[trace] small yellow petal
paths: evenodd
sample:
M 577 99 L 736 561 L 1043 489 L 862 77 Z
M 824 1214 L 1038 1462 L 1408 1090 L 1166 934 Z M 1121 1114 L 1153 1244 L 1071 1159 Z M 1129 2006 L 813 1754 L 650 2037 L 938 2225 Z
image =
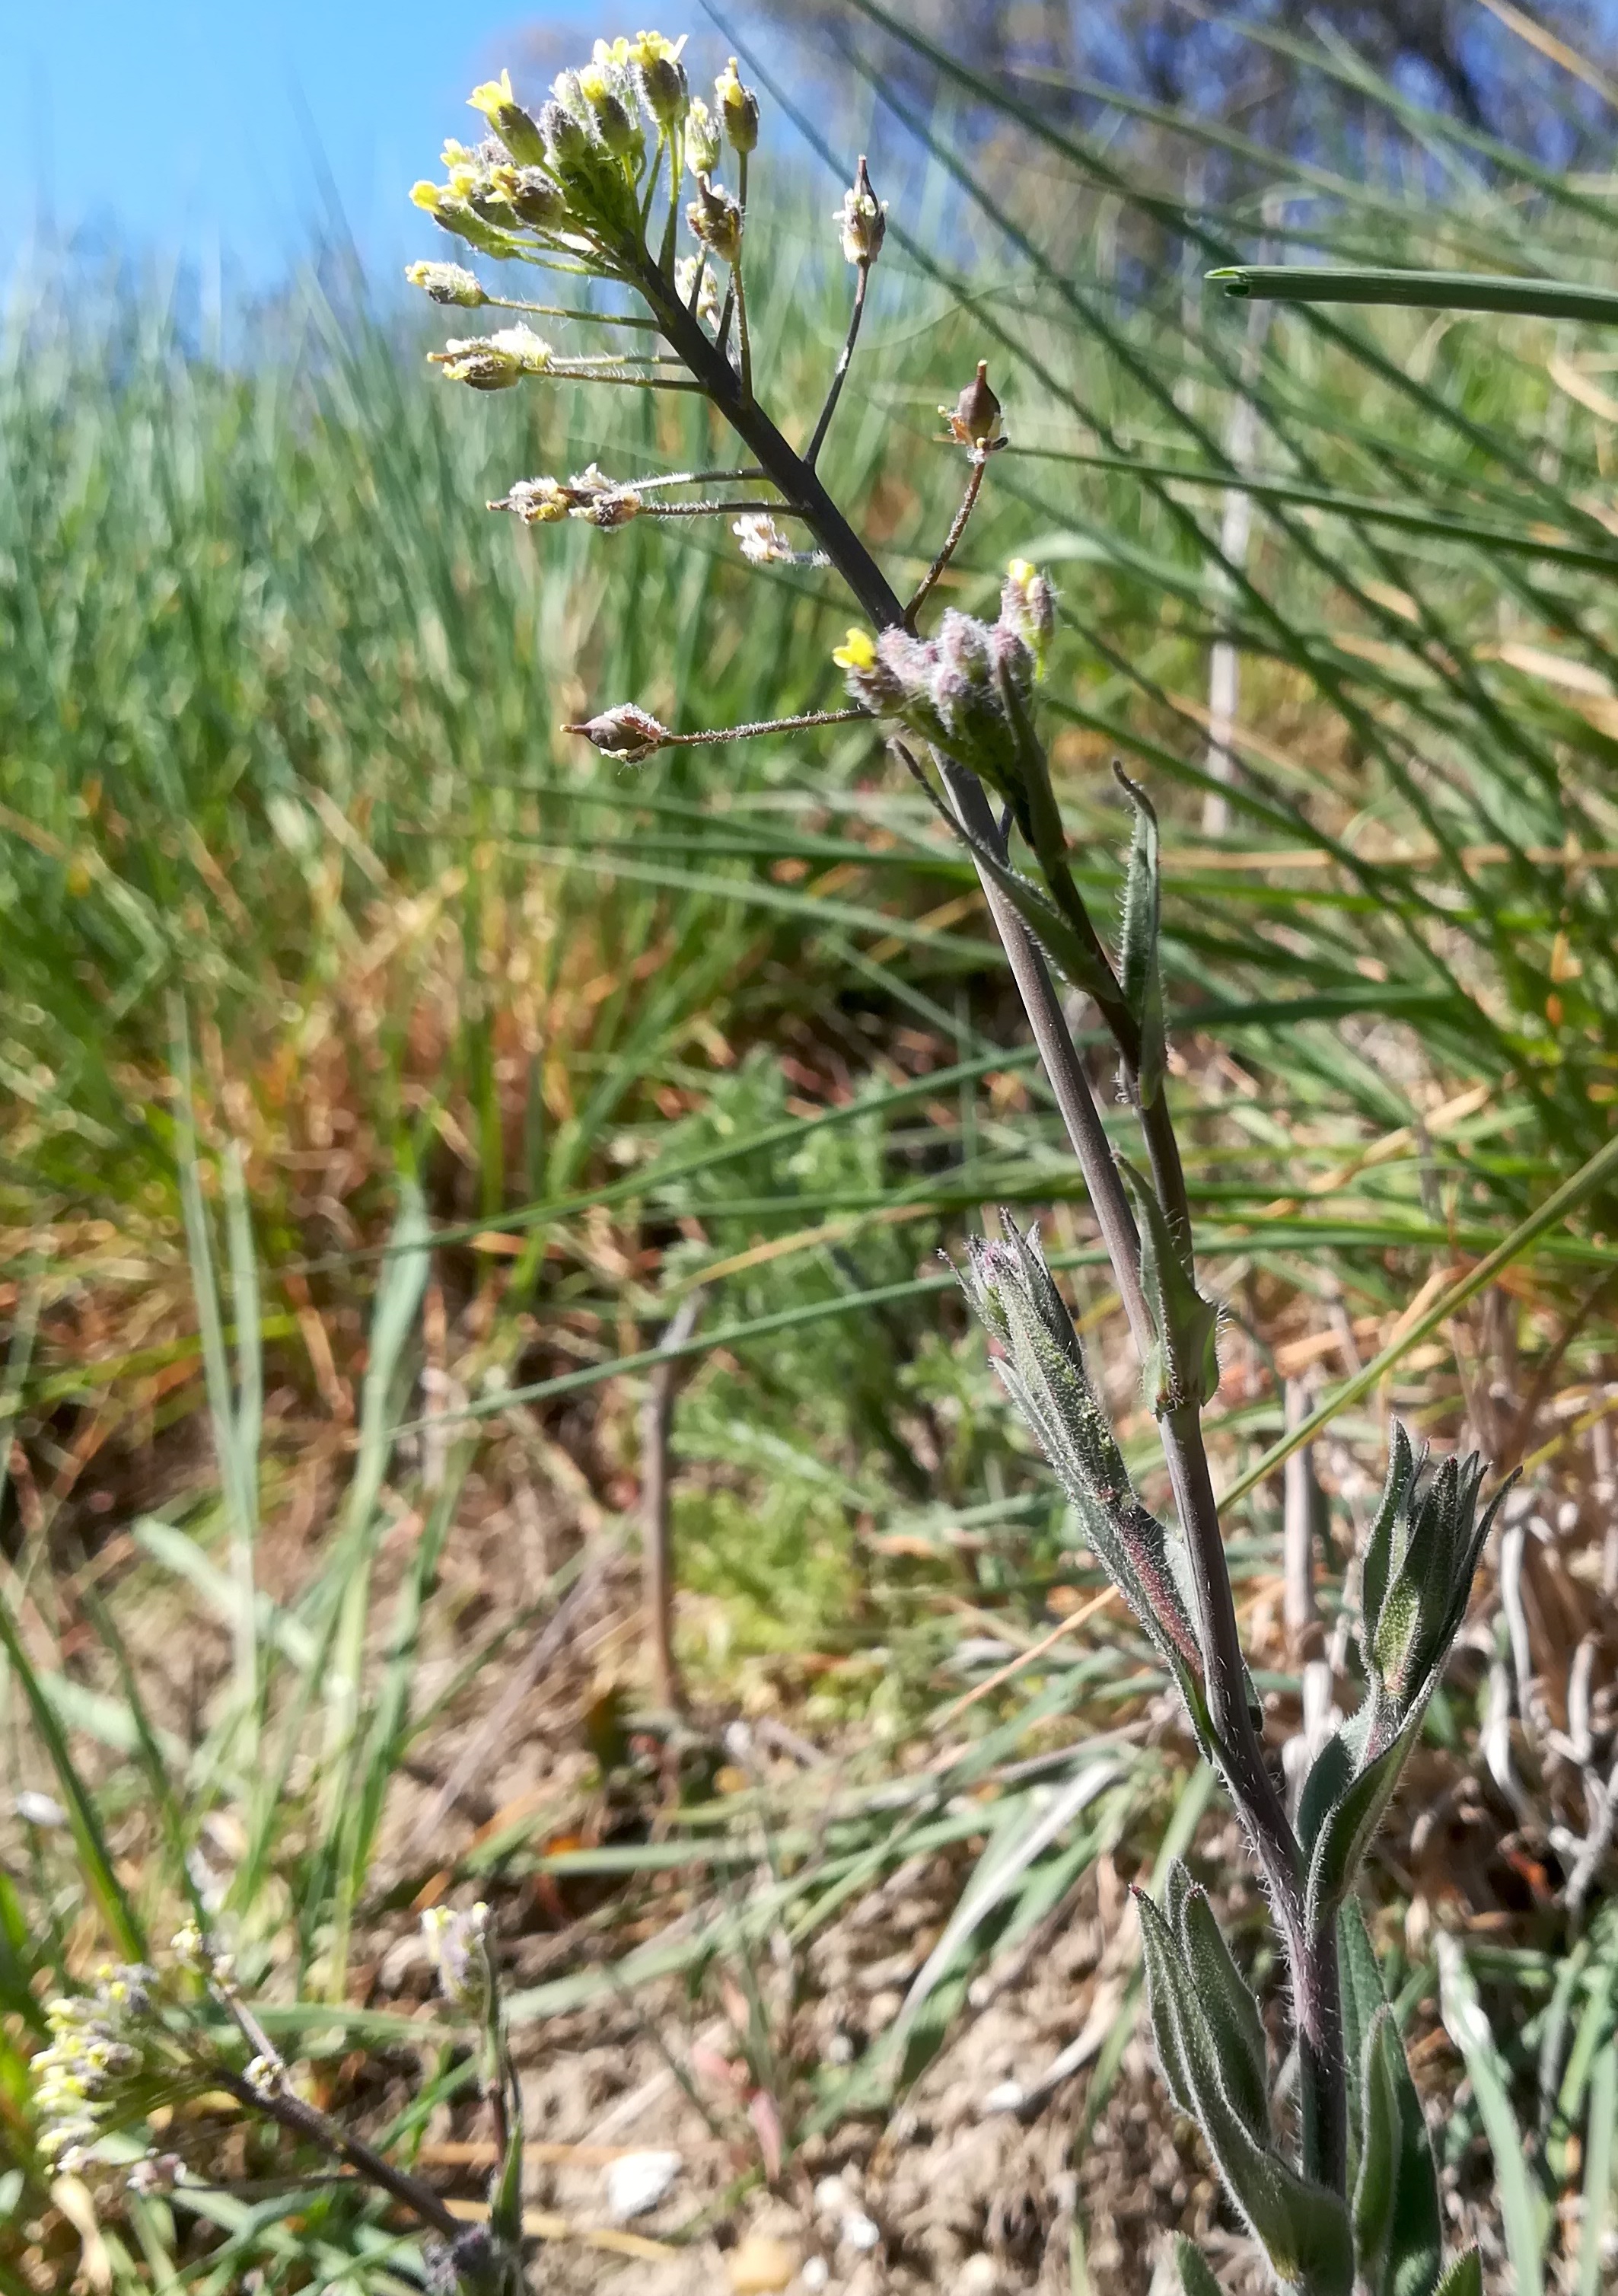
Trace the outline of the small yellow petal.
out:
M 843 645 L 834 650 L 831 658 L 835 665 L 846 670 L 868 670 L 874 666 L 877 659 L 875 646 L 869 633 L 858 627 L 850 627 Z

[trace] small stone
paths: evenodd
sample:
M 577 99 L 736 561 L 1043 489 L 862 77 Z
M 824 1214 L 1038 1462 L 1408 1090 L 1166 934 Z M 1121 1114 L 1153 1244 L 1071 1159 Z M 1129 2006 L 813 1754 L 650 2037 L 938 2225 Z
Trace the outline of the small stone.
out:
M 1025 2102 L 1025 2092 L 1021 2085 L 1014 2079 L 1008 2079 L 994 2086 L 983 2098 L 982 2110 L 985 2115 L 1018 2112 Z
M 614 2222 L 623 2223 L 656 2207 L 671 2187 L 683 2165 L 681 2154 L 673 2151 L 651 2150 L 625 2154 L 609 2164 L 606 2175 L 607 2207 Z
M 829 2175 L 819 2180 L 813 2188 L 813 2203 L 817 2212 L 829 2216 L 841 2216 L 849 2207 L 849 2195 L 846 2186 L 838 2176 Z
M 774 2292 L 784 2290 L 797 2273 L 800 2255 L 797 2248 L 787 2241 L 753 2233 L 743 2238 L 726 2258 L 726 2273 L 731 2296 L 774 2296 Z
M 812 2255 L 804 2263 L 798 2276 L 801 2285 L 813 2296 L 825 2288 L 829 2277 L 829 2267 L 824 2257 Z
M 68 1812 L 53 1797 L 42 1792 L 25 1790 L 16 1794 L 13 1804 L 15 1814 L 28 1824 L 44 1830 L 57 1830 L 68 1824 Z
M 870 2218 L 859 2211 L 852 2211 L 842 2218 L 839 2229 L 842 2241 L 849 2246 L 862 2253 L 874 2250 L 879 2243 L 881 2236 L 879 2226 Z
M 959 2269 L 955 2284 L 957 2296 L 991 2296 L 1001 2284 L 1001 2272 L 994 2259 L 987 2254 L 980 2251 L 967 2258 Z

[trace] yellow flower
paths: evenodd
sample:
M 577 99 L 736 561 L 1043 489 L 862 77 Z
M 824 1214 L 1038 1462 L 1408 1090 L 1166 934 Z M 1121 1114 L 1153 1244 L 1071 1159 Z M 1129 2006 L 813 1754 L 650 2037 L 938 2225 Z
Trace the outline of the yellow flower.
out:
M 430 182 L 423 179 L 413 185 L 410 195 L 413 202 L 429 214 L 435 214 L 444 196 L 443 188 Z
M 583 68 L 577 75 L 580 90 L 586 101 L 593 106 L 613 92 L 601 63 L 598 62 Z
M 1010 560 L 1007 570 L 1009 579 L 1017 589 L 1026 593 L 1035 578 L 1036 570 L 1030 562 L 1019 557 Z
M 628 45 L 629 61 L 641 66 L 663 61 L 678 61 L 689 36 L 682 35 L 678 41 L 671 42 L 658 31 L 642 31 L 638 34 L 633 43 Z
M 515 103 L 515 97 L 508 69 L 503 69 L 499 80 L 486 82 L 475 88 L 468 98 L 469 106 L 483 112 L 492 125 L 495 124 L 499 111 Z
M 856 627 L 848 630 L 844 644 L 834 650 L 831 658 L 835 665 L 847 671 L 869 671 L 875 667 L 877 657 L 874 643 L 868 632 Z
M 627 67 L 632 59 L 632 45 L 626 36 L 619 36 L 611 42 L 597 39 L 593 45 L 593 61 L 597 66 L 614 66 L 623 69 Z

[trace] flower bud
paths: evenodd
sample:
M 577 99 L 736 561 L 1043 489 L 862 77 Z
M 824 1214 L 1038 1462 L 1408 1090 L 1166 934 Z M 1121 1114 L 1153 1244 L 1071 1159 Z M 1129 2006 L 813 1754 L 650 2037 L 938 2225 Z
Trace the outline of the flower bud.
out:
M 572 505 L 568 489 L 550 475 L 514 482 L 507 496 L 486 504 L 490 511 L 509 511 L 528 525 L 560 521 L 567 517 Z
M 179 2154 L 150 2152 L 135 2162 L 127 2177 L 127 2190 L 142 2197 L 170 2194 L 187 2177 L 186 2165 Z
M 721 185 L 712 183 L 705 172 L 698 177 L 698 198 L 686 208 L 687 220 L 694 236 L 711 249 L 720 259 L 733 266 L 740 257 L 742 234 L 742 214 L 737 201 Z
M 494 180 L 518 220 L 527 227 L 550 234 L 560 233 L 567 226 L 568 208 L 565 197 L 544 171 L 537 168 L 510 168 L 496 170 Z
M 413 187 L 411 200 L 442 227 L 485 253 L 502 258 L 509 258 L 518 253 L 518 243 L 479 217 L 463 195 L 423 180 Z
M 610 530 L 628 523 L 640 514 L 643 506 L 641 496 L 628 487 L 592 493 L 590 498 L 570 507 L 568 515 L 605 530 Z
M 487 1946 L 489 1907 L 480 1901 L 463 1913 L 436 1906 L 422 1913 L 422 1929 L 445 2002 L 471 2019 L 480 2021 L 487 2015 L 493 1996 L 493 1970 Z
M 538 126 L 527 111 L 515 101 L 509 70 L 503 70 L 499 79 L 478 86 L 468 99 L 470 106 L 481 111 L 513 160 L 523 166 L 540 164 L 544 159 L 544 146 Z
M 673 44 L 658 32 L 641 32 L 629 46 L 629 59 L 649 113 L 660 128 L 671 131 L 685 119 L 690 102 L 689 79 L 680 58 L 685 38 Z
M 834 219 L 839 224 L 844 256 L 850 264 L 870 266 L 880 253 L 886 232 L 887 202 L 878 202 L 870 183 L 865 156 L 860 156 L 855 182 L 845 194 L 840 209 L 834 212 Z
M 758 141 L 760 110 L 756 94 L 740 81 L 736 57 L 731 57 L 715 84 L 715 97 L 729 142 L 739 154 L 747 154 L 756 148 Z
M 422 290 L 437 304 L 471 308 L 484 306 L 490 299 L 475 275 L 462 266 L 418 260 L 406 267 L 405 275 L 408 283 Z
M 554 98 L 543 107 L 538 119 L 543 143 L 543 156 L 557 171 L 577 168 L 590 160 L 595 147 L 590 130 L 567 104 Z
M 999 432 L 1001 405 L 988 384 L 986 362 L 979 362 L 975 380 L 961 391 L 953 408 L 940 407 L 939 411 L 948 423 L 952 439 L 981 456 L 1002 443 Z
M 525 376 L 547 373 L 553 356 L 550 346 L 526 326 L 520 324 L 500 331 L 491 337 L 449 340 L 442 351 L 429 354 L 429 362 L 440 365 L 445 380 L 465 382 L 474 389 L 488 390 L 511 388 Z
M 585 722 L 566 725 L 562 730 L 583 735 L 600 751 L 629 764 L 638 764 L 667 744 L 673 739 L 670 731 L 647 712 L 632 704 L 617 706 Z
M 599 60 L 577 74 L 578 86 L 601 143 L 615 157 L 635 162 L 644 151 L 644 133 L 625 96 L 630 94 L 627 74 L 617 74 Z M 623 94 L 616 82 L 621 79 Z
M 906 634 L 884 632 L 880 642 L 873 640 L 868 632 L 856 627 L 849 628 L 843 644 L 833 651 L 831 660 L 845 672 L 846 687 L 851 698 L 878 718 L 898 717 L 905 703 L 908 689 L 904 679 L 887 659 L 888 637 Z
M 719 127 L 703 99 L 695 98 L 691 101 L 685 124 L 687 160 L 693 176 L 699 177 L 710 175 L 718 164 L 721 146 Z
M 770 513 L 747 513 L 732 523 L 731 531 L 740 543 L 742 555 L 751 564 L 791 563 L 798 557 L 790 539 Z
M 1000 626 L 1014 633 L 1025 644 L 1033 659 L 1036 675 L 1043 675 L 1045 657 L 1054 628 L 1055 594 L 1046 576 L 1025 559 L 1012 559 L 1001 593 Z

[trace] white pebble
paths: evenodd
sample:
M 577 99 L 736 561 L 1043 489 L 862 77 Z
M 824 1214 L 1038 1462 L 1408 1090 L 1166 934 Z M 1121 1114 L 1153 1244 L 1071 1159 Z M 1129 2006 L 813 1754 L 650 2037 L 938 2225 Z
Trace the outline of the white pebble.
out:
M 26 1790 L 16 1794 L 13 1806 L 16 1815 L 29 1825 L 43 1829 L 55 1829 L 64 1826 L 69 1820 L 66 1809 L 45 1792 Z
M 798 2277 L 801 2286 L 815 2296 L 815 2292 L 825 2289 L 829 2276 L 829 2268 L 825 2258 L 813 2254 L 802 2265 Z
M 1012 2079 L 994 2086 L 985 2096 L 982 2102 L 982 2110 L 985 2115 L 1019 2111 L 1025 2101 L 1025 2092 L 1021 2085 Z
M 682 2166 L 682 2155 L 673 2151 L 646 2151 L 625 2154 L 609 2164 L 605 2177 L 609 2213 L 616 2222 L 625 2222 L 654 2208 L 672 2186 Z
M 828 2175 L 818 2181 L 813 2189 L 813 2204 L 818 2212 L 829 2216 L 838 2216 L 849 2207 L 849 2194 L 841 2178 L 835 2175 Z
M 870 2218 L 854 2210 L 843 2218 L 840 2227 L 841 2239 L 849 2246 L 862 2252 L 868 2252 L 878 2245 L 881 2237 L 879 2228 Z

